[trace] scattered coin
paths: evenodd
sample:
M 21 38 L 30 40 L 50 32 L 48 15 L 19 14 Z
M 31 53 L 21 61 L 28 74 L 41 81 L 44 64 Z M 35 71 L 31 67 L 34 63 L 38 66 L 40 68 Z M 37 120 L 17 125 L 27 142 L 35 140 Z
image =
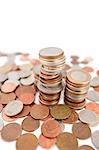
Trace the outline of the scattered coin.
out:
M 26 116 L 29 115 L 31 108 L 29 105 L 24 105 L 22 110 L 19 114 L 15 115 L 15 118 L 21 118 Z
M 7 122 L 11 122 L 16 121 L 17 118 L 13 117 L 10 117 L 5 114 L 4 109 L 2 112 L 2 119 Z
M 91 101 L 94 101 L 99 102 L 99 92 L 93 91 L 95 90 L 92 90 L 88 91 L 87 95 L 87 99 Z
M 18 80 L 20 77 L 18 72 L 16 71 L 12 71 L 7 74 L 8 78 L 9 79 L 14 80 Z
M 68 118 L 71 114 L 71 110 L 67 105 L 63 104 L 59 104 L 57 105 L 52 107 L 50 112 L 53 118 L 54 117 L 56 119 L 60 120 Z
M 88 145 L 83 145 L 79 147 L 78 150 L 95 150 L 95 149 Z
M 0 93 L 0 104 L 7 104 L 11 101 L 15 100 L 16 96 L 14 92 L 10 92 L 12 93 Z
M 91 131 L 88 125 L 81 122 L 77 122 L 79 123 L 74 123 L 72 129 L 73 134 L 78 138 L 81 139 L 86 139 L 90 137 L 91 137 Z
M 98 87 L 99 85 L 99 76 L 95 77 L 91 80 L 90 85 L 93 87 Z
M 90 72 L 94 72 L 94 69 L 92 67 L 86 66 L 87 67 L 83 67 L 82 69 L 87 72 L 90 73 Z
M 34 83 L 35 79 L 33 75 L 30 76 L 26 78 L 21 79 L 20 81 L 22 85 L 30 85 Z
M 23 103 L 19 100 L 14 100 L 10 102 L 5 106 L 4 111 L 6 115 L 12 117 L 10 116 L 14 116 L 18 114 L 22 111 L 23 107 Z
M 94 132 L 93 131 L 91 138 L 92 142 L 97 149 L 99 149 L 99 130 L 98 130 Z
M 39 119 L 43 120 L 45 118 L 49 115 L 49 108 L 46 106 L 40 104 L 37 104 L 33 105 L 31 109 L 30 114 L 34 119 Z
M 86 104 L 86 109 L 90 110 L 94 112 L 98 115 L 99 115 L 99 104 L 98 104 L 94 102 L 91 102 Z
M 50 149 L 56 142 L 56 138 L 48 138 L 42 135 L 41 134 L 38 141 L 40 146 L 45 149 Z
M 2 119 L 0 119 L 0 132 L 4 126 L 4 123 Z
M 58 135 L 57 139 L 56 144 L 59 149 L 60 150 L 77 150 L 78 148 L 78 142 L 76 137 L 74 137 L 76 136 L 71 133 L 65 132 L 63 133 L 62 133 L 59 135 Z
M 7 80 L 7 74 L 5 73 L 0 73 L 0 82 L 5 82 L 3 81 Z
M 31 116 L 29 116 L 23 120 L 22 125 L 22 129 L 28 132 L 32 132 L 39 128 L 40 124 L 40 121 L 38 120 L 33 119 Z
M 11 123 L 3 127 L 2 131 L 1 132 L 1 136 L 3 140 L 8 141 L 8 142 L 13 141 L 20 137 L 21 133 L 22 135 L 22 130 L 20 125 L 16 123 Z
M 61 132 L 61 128 L 59 123 L 55 120 L 51 119 L 46 120 L 43 124 L 42 123 L 41 130 L 42 134 L 46 137 L 50 138 L 54 138 L 58 136 Z
M 33 134 L 28 133 L 21 135 L 17 140 L 16 145 L 16 149 L 19 150 L 36 150 L 38 144 L 38 140 L 36 136 Z

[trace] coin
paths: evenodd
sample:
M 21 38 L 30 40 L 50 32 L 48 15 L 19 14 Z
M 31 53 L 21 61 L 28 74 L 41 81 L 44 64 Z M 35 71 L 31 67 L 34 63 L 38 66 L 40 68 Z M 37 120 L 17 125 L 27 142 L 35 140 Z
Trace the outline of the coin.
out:
M 97 149 L 99 149 L 99 130 L 98 130 L 94 132 L 93 131 L 91 138 L 92 142 Z
M 32 71 L 30 70 L 20 70 L 18 73 L 20 77 L 21 78 L 25 78 L 29 77 L 32 73 Z
M 19 100 L 14 100 L 10 102 L 5 106 L 4 111 L 6 115 L 12 117 L 10 116 L 14 116 L 18 114 L 22 111 L 23 107 L 23 103 Z
M 4 125 L 4 123 L 2 119 L 0 119 L 0 131 L 1 131 Z
M 45 149 L 50 149 L 56 142 L 56 138 L 49 138 L 45 137 L 42 135 L 41 134 L 38 141 L 40 146 Z
M 33 105 L 31 109 L 30 114 L 34 119 L 39 119 L 43 120 L 45 118 L 49 115 L 49 108 L 46 106 L 40 104 L 37 104 Z
M 54 138 L 58 136 L 61 132 L 61 128 L 59 123 L 55 120 L 51 119 L 46 120 L 43 124 L 42 123 L 41 130 L 42 134 L 46 137 L 50 138 Z
M 18 80 L 20 77 L 17 71 L 12 71 L 7 74 L 9 80 L 10 79 L 13 80 L 11 79 L 15 80 Z
M 83 70 L 89 73 L 90 72 L 94 72 L 94 69 L 93 68 L 89 66 L 86 66 L 82 68 Z
M 99 115 L 99 104 L 98 104 L 94 102 L 91 102 L 86 104 L 86 109 L 90 110 L 94 112 L 98 115 Z
M 81 139 L 86 139 L 90 137 L 91 137 L 91 131 L 88 125 L 81 122 L 77 122 L 79 123 L 74 123 L 72 129 L 73 134 L 78 138 Z
M 7 80 L 7 74 L 5 73 L 0 73 L 0 82 L 5 82 L 3 81 Z
M 79 117 L 79 118 L 82 122 L 87 123 L 91 125 L 92 123 L 96 122 L 97 118 L 96 113 L 92 111 L 86 109 L 81 111 L 80 110 Z
M 93 91 L 95 90 L 92 90 L 88 91 L 87 95 L 87 99 L 91 101 L 94 101 L 99 102 L 99 92 Z
M 98 87 L 94 87 L 94 90 L 97 92 L 99 92 L 99 85 Z
M 90 85 L 93 87 L 98 87 L 99 85 L 99 76 L 95 77 L 91 80 Z
M 34 83 L 35 79 L 33 75 L 30 76 L 26 78 L 21 79 L 20 81 L 22 85 L 30 85 Z
M 0 104 L 7 104 L 11 101 L 15 100 L 16 96 L 14 92 L 10 92 L 12 93 L 0 93 Z
M 69 117 L 71 113 L 71 110 L 67 105 L 63 104 L 59 104 L 57 105 L 52 107 L 50 112 L 53 118 L 54 117 L 56 119 L 60 120 L 65 119 Z
M 5 114 L 4 109 L 2 112 L 2 119 L 7 122 L 11 122 L 16 121 L 17 118 L 13 117 L 10 117 Z
M 79 117 L 77 113 L 77 111 L 76 113 L 73 109 L 71 115 L 67 118 L 63 120 L 63 123 L 72 124 L 76 122 L 76 120 L 77 122 Z
M 95 149 L 88 145 L 83 145 L 79 147 L 78 150 L 95 150 Z
M 68 132 L 63 132 L 65 133 L 60 133 L 62 134 L 58 135 L 57 139 L 56 144 L 59 149 L 60 150 L 77 150 L 78 148 L 78 142 L 76 138 L 73 134 Z
M 18 114 L 14 116 L 17 118 L 21 118 L 26 116 L 29 115 L 31 107 L 28 105 L 24 105 L 22 111 Z
M 40 121 L 38 120 L 33 119 L 31 116 L 29 116 L 23 120 L 22 125 L 22 129 L 28 132 L 32 132 L 38 129 L 40 125 Z
M 20 125 L 16 123 L 11 123 L 3 127 L 2 131 L 1 132 L 1 136 L 3 140 L 8 141 L 8 142 L 13 141 L 20 137 L 21 133 L 22 135 L 22 130 Z
M 22 135 L 17 139 L 16 144 L 16 149 L 19 150 L 36 150 L 38 144 L 38 140 L 36 136 L 33 134 L 27 133 Z

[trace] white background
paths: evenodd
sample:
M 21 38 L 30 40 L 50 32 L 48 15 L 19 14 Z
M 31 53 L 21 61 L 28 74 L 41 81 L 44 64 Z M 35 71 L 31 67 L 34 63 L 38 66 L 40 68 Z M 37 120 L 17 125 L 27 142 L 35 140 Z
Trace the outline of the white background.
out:
M 92 56 L 95 60 L 95 65 L 99 70 L 99 60 L 98 62 L 99 54 L 99 0 L 0 0 L 0 50 L 4 52 L 9 52 L 9 53 L 17 51 L 29 52 L 32 53 L 35 58 L 38 57 L 38 53 L 41 48 L 51 46 L 59 47 L 63 49 L 67 58 L 72 54 L 77 54 L 82 57 L 87 56 Z M 0 150 L 15 150 L 15 142 L 10 143 L 6 143 L 0 140 Z M 89 140 L 85 141 L 79 143 L 81 144 L 87 144 L 92 145 Z M 69 127 L 66 127 L 65 131 L 69 131 Z M 42 150 L 39 146 L 37 150 Z M 53 150 L 57 150 L 54 146 Z

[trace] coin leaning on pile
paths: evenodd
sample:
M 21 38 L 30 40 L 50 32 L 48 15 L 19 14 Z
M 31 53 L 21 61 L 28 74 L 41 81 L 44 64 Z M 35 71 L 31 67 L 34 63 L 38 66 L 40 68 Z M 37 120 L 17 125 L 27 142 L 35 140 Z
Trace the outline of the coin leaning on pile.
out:
M 7 142 L 16 141 L 16 150 L 37 150 L 38 145 L 45 149 L 49 149 L 55 145 L 56 145 L 59 150 L 86 150 L 96 150 L 92 147 L 87 145 L 83 145 L 79 146 L 78 139 L 82 140 L 91 138 L 91 140 L 95 148 L 99 148 L 99 141 L 98 143 L 99 135 L 99 131 L 92 132 L 90 127 L 93 126 L 99 125 L 99 106 L 96 102 L 98 101 L 98 77 L 92 80 L 91 85 L 94 88 L 93 91 L 88 92 L 89 87 L 91 78 L 88 72 L 91 72 L 88 70 L 95 70 L 87 66 L 86 72 L 81 69 L 73 68 L 67 64 L 65 64 L 65 59 L 64 52 L 60 48 L 51 47 L 40 50 L 39 56 L 40 60 L 33 60 L 29 58 L 29 55 L 17 53 L 12 55 L 8 55 L 8 59 L 5 65 L 0 68 L 0 90 L 1 88 L 0 97 L 0 110 L 2 119 L 0 119 L 0 124 L 1 138 Z M 17 65 L 15 61 L 16 55 L 18 55 L 21 59 L 25 59 L 29 61 L 29 63 L 21 65 L 22 66 Z M 72 64 L 76 65 L 80 64 L 79 56 L 72 56 Z M 61 102 L 60 97 L 64 87 L 65 86 L 64 98 L 65 104 L 60 104 Z M 72 132 L 66 131 L 64 133 L 64 125 L 72 125 Z M 38 138 L 34 134 L 40 127 L 41 133 Z M 83 64 L 88 64 L 88 58 L 81 62 Z M 22 124 L 16 123 L 19 118 L 22 119 Z M 95 101 L 86 104 L 86 96 L 90 101 Z M 78 113 L 77 109 L 81 109 L 85 108 Z M 21 134 L 23 129 L 27 133 Z M 65 78 L 66 85 L 62 83 Z M 35 98 L 38 96 L 37 92 L 39 92 L 39 97 Z M 8 124 L 6 126 L 4 121 Z M 99 76 L 98 73 L 97 71 L 97 76 Z M 40 124 L 42 121 L 42 125 Z

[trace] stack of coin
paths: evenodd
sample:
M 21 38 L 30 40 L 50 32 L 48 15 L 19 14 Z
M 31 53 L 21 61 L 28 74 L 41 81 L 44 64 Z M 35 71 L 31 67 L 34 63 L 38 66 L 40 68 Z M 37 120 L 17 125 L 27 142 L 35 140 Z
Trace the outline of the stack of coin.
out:
M 90 84 L 91 76 L 86 72 L 80 69 L 72 69 L 67 72 L 66 81 L 66 85 L 65 89 L 64 98 L 65 103 L 69 105 L 69 107 L 76 109 L 81 109 L 85 106 L 86 100 L 85 100 Z
M 39 80 L 38 84 L 38 88 L 40 92 L 39 97 L 41 103 L 49 106 L 50 105 L 54 105 L 58 103 L 59 101 L 62 89 L 62 77 L 61 72 L 63 68 L 64 70 L 65 64 L 65 58 L 64 53 L 61 49 L 52 47 L 48 47 L 50 48 L 45 48 L 41 50 L 40 49 L 39 57 L 42 65 L 41 68 Z

